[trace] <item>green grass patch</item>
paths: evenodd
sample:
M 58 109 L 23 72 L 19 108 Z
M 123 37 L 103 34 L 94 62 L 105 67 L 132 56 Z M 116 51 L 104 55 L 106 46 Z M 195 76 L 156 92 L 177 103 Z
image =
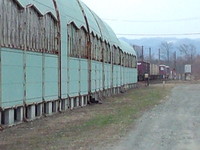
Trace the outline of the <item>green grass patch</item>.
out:
M 90 119 L 80 126 L 78 127 L 81 128 L 87 129 L 96 128 L 102 128 L 110 125 L 117 124 L 122 124 L 126 126 L 134 122 L 134 121 L 137 117 L 142 112 L 145 110 L 149 109 L 156 105 L 160 103 L 160 100 L 164 98 L 169 92 L 171 88 L 153 87 L 146 87 L 148 88 L 136 89 L 135 89 L 126 93 L 121 96 L 110 98 L 107 99 L 108 103 L 105 105 L 100 106 L 105 108 L 107 110 L 105 114 L 102 110 L 101 112 L 96 114 L 93 118 Z

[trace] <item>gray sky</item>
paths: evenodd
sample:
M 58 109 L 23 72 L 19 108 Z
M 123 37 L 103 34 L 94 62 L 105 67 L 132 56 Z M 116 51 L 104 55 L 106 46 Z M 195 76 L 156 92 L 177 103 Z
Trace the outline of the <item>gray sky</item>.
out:
M 195 33 L 199 33 L 199 34 L 195 35 L 169 35 L 166 37 L 171 37 L 186 38 L 184 37 L 193 38 L 200 38 L 200 7 L 200 0 L 81 0 L 86 4 L 102 19 L 109 24 L 118 36 L 119 37 L 123 36 L 129 38 L 141 38 L 137 35 L 143 34 L 148 35 L 147 38 L 151 34 L 161 37 L 164 34 L 178 34 Z M 124 34 L 126 35 L 119 35 Z

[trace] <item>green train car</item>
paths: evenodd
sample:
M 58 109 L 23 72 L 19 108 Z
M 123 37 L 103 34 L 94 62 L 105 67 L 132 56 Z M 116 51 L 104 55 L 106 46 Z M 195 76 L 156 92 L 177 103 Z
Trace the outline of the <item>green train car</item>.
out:
M 136 54 L 133 48 L 128 44 L 118 39 L 110 27 L 105 23 L 92 11 L 83 3 L 77 0 L 0 0 L 0 94 L 0 125 L 12 125 L 16 123 L 35 119 L 44 115 L 48 115 L 76 107 L 82 107 L 94 101 L 100 100 L 104 97 L 122 92 L 127 89 L 135 87 L 137 82 L 137 75 Z

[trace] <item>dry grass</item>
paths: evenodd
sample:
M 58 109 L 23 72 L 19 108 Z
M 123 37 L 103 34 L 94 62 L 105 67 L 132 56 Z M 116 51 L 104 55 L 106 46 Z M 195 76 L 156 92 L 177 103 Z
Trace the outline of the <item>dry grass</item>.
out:
M 160 103 L 162 99 L 164 99 L 170 91 L 170 89 L 175 85 L 171 84 L 166 84 L 164 88 L 162 84 L 157 85 L 153 85 L 149 87 L 131 90 L 126 93 L 109 98 L 105 99 L 101 105 L 92 105 L 82 108 L 60 114 L 57 114 L 51 117 L 43 118 L 39 120 L 32 122 L 22 124 L 13 128 L 7 129 L 0 133 L 0 149 L 16 150 L 21 149 L 26 150 L 55 149 L 66 149 L 71 150 L 82 149 L 84 150 L 89 149 L 93 149 L 95 145 L 99 145 L 111 143 L 115 141 L 120 139 L 129 129 L 130 125 L 132 125 L 137 118 L 145 111 Z

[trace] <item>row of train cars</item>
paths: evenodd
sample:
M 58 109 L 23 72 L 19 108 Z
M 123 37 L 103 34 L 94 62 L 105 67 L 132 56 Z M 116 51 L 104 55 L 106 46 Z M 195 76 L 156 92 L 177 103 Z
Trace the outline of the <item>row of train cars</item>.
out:
M 160 65 L 155 64 L 143 61 L 139 61 L 137 62 L 138 74 L 138 81 L 143 81 L 147 79 L 151 80 L 168 79 L 171 77 L 169 76 L 175 76 L 175 70 L 171 70 L 169 66 L 165 65 L 164 64 Z

